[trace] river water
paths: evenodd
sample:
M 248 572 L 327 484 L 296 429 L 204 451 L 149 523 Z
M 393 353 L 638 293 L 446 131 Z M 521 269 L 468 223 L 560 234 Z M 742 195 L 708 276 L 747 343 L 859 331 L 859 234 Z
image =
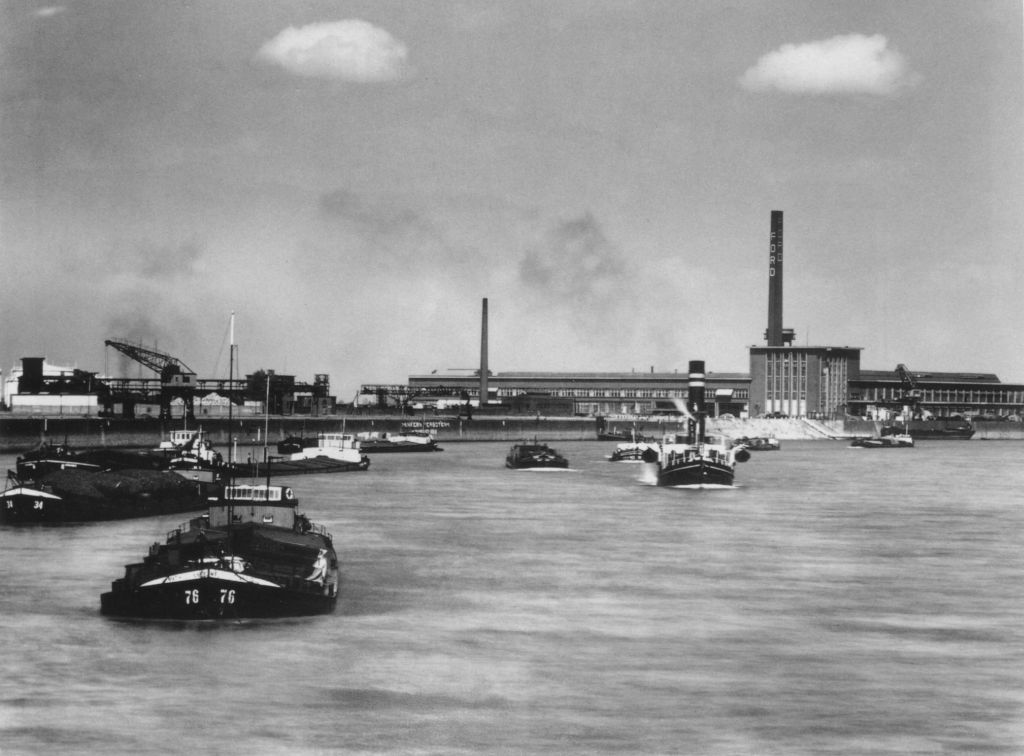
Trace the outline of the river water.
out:
M 450 443 L 443 453 L 377 456 L 368 472 L 290 478 L 303 510 L 334 533 L 344 575 L 340 608 L 329 617 L 210 626 L 119 622 L 99 616 L 99 593 L 185 516 L 82 525 L 0 527 L 0 751 L 4 754 L 298 754 L 343 753 L 462 754 L 1022 754 L 1024 744 L 1024 442 L 923 442 L 908 450 L 851 449 L 841 441 L 783 442 L 782 451 L 757 453 L 738 469 L 735 489 L 663 490 L 642 482 L 642 466 L 607 462 L 612 442 L 555 443 L 571 462 L 570 472 L 529 472 L 504 469 L 505 443 Z

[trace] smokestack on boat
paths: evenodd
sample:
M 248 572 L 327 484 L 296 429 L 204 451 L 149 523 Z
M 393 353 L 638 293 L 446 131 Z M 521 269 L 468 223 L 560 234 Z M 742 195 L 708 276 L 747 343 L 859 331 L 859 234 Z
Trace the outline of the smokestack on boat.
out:
M 689 443 L 698 443 L 703 439 L 705 427 L 705 361 L 696 360 L 689 362 L 688 393 L 687 405 L 690 412 L 691 418 L 688 424 Z
M 479 403 L 481 407 L 485 406 L 488 400 L 488 298 L 482 299 L 482 320 L 481 343 L 480 374 Z

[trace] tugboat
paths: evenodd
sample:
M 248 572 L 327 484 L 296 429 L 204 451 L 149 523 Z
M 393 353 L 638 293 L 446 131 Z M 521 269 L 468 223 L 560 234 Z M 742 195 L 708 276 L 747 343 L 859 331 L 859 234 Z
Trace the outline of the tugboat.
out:
M 567 459 L 546 444 L 539 443 L 535 440 L 533 444 L 519 444 L 512 446 L 506 457 L 506 467 L 513 469 L 567 469 L 569 464 Z
M 209 512 L 168 533 L 165 544 L 153 543 L 143 561 L 126 565 L 124 577 L 113 581 L 110 591 L 101 595 L 101 614 L 117 618 L 184 620 L 232 620 L 304 616 L 326 614 L 334 610 L 338 597 L 339 568 L 331 534 L 297 511 L 297 501 L 291 488 L 268 485 L 229 485 L 209 504 Z
M 687 434 L 675 434 L 666 437 L 655 458 L 657 466 L 657 485 L 668 487 L 729 487 L 733 486 L 735 463 L 749 460 L 749 453 L 744 446 L 731 447 L 727 439 L 705 436 L 705 367 L 703 361 L 690 361 L 689 366 L 689 406 L 685 408 L 689 419 Z

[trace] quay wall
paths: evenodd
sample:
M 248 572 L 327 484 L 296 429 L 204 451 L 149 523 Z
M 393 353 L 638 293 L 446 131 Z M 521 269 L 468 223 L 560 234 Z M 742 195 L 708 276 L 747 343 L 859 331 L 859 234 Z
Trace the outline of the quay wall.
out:
M 360 415 L 328 418 L 271 416 L 267 419 L 251 416 L 229 420 L 225 418 L 207 418 L 189 425 L 202 428 L 215 447 L 227 447 L 232 440 L 240 446 L 261 445 L 265 436 L 272 445 L 289 436 L 315 437 L 319 432 L 386 432 L 395 434 L 416 429 L 430 432 L 439 442 L 478 441 L 498 441 L 512 443 L 537 437 L 540 441 L 596 440 L 596 422 L 589 418 L 550 418 L 531 416 L 483 417 L 432 416 L 419 418 L 378 415 Z M 0 416 L 0 452 L 17 453 L 38 447 L 42 442 L 65 443 L 72 448 L 98 447 L 155 448 L 172 430 L 185 427 L 180 419 L 169 422 L 155 420 L 102 418 L 35 418 Z
M 232 438 L 241 447 L 262 444 L 265 434 L 272 445 L 289 436 L 313 437 L 320 432 L 381 432 L 398 433 L 415 428 L 424 429 L 432 433 L 438 442 L 485 441 L 512 443 L 537 438 L 540 442 L 596 440 L 596 421 L 592 418 L 517 416 L 422 416 L 352 415 L 327 417 L 272 416 L 268 419 L 252 416 L 237 418 L 206 418 L 194 424 L 203 428 L 215 446 L 226 447 Z M 180 419 L 169 422 L 148 419 L 94 418 L 50 418 L 0 415 L 0 453 L 20 453 L 37 447 L 43 442 L 66 443 L 73 448 L 99 447 L 138 448 L 155 448 L 171 429 L 185 427 Z M 879 426 L 872 421 L 856 420 L 826 422 L 797 419 L 743 420 L 710 418 L 707 425 L 709 432 L 735 437 L 773 436 L 782 440 L 822 440 L 877 435 Z M 1024 422 L 982 422 L 975 423 L 976 433 L 973 440 L 1024 440 Z M 673 421 L 641 424 L 638 432 L 658 438 L 665 433 L 682 432 L 685 426 Z M 617 423 L 608 423 L 608 430 L 616 429 Z M 618 430 L 631 427 L 619 423 Z

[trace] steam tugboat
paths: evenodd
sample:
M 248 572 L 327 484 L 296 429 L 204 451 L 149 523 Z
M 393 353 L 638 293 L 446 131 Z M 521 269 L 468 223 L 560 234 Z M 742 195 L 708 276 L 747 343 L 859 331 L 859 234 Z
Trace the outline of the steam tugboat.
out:
M 226 620 L 287 617 L 327 614 L 333 611 L 337 602 L 339 579 L 338 561 L 331 534 L 297 511 L 297 500 L 290 488 L 270 485 L 229 485 L 209 504 L 209 512 L 168 533 L 165 544 L 153 543 L 143 561 L 126 565 L 124 577 L 114 580 L 109 591 L 101 595 L 101 613 L 112 617 L 142 619 L 193 620 Z
M 554 449 L 545 444 L 535 442 L 531 444 L 519 444 L 512 446 L 506 457 L 506 467 L 513 469 L 567 469 L 569 464 L 568 460 Z
M 655 458 L 657 466 L 657 485 L 668 487 L 728 487 L 733 485 L 735 463 L 749 460 L 749 453 L 744 446 L 731 446 L 727 439 L 705 436 L 705 369 L 703 361 L 690 361 L 689 366 L 689 397 L 686 409 L 688 417 L 688 429 L 686 434 L 674 434 L 666 437 L 657 454 L 647 456 Z

